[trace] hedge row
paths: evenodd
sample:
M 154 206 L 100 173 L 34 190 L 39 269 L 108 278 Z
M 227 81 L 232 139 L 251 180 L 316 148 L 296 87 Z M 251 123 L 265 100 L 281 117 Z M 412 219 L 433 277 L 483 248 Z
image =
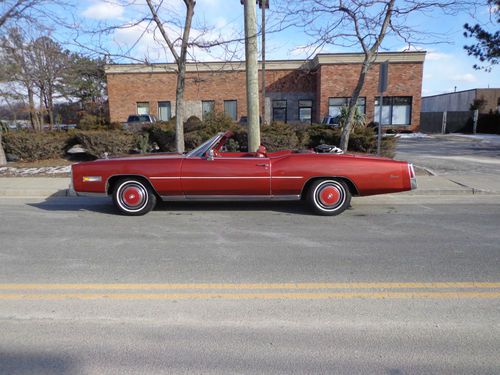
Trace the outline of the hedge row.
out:
M 142 132 L 134 133 L 117 130 L 97 130 L 61 132 L 37 132 L 19 131 L 5 133 L 3 137 L 4 148 L 6 153 L 14 155 L 21 160 L 30 161 L 62 157 L 73 146 L 78 144 L 87 150 L 88 154 L 96 158 L 102 157 L 106 153 L 113 155 L 126 154 L 132 152 L 148 152 L 155 150 L 166 152 L 175 151 L 175 123 L 171 121 L 167 123 L 158 123 L 152 126 L 145 128 Z M 262 126 L 261 131 L 261 142 L 271 152 L 284 149 L 302 149 L 313 148 L 320 144 L 338 145 L 340 140 L 340 130 L 321 125 L 290 125 L 282 123 L 274 123 L 269 126 Z M 184 125 L 186 150 L 191 150 L 218 132 L 230 129 L 236 134 L 227 146 L 230 151 L 247 151 L 247 135 L 246 128 L 235 124 L 222 114 L 215 113 L 203 122 L 193 116 Z M 350 136 L 349 145 L 349 151 L 354 152 L 373 153 L 376 149 L 376 139 L 374 131 L 370 128 L 356 128 Z M 391 138 L 383 139 L 382 148 L 383 154 L 390 157 L 394 156 L 395 140 Z
M 313 148 L 321 144 L 338 145 L 340 142 L 341 130 L 322 125 L 290 125 L 283 123 L 274 123 L 269 126 L 261 126 L 261 143 L 271 152 L 286 149 L 296 149 Z M 209 118 L 205 123 L 198 125 L 195 120 L 188 120 L 184 130 L 186 150 L 191 150 L 220 131 L 232 130 L 235 134 L 228 147 L 231 151 L 246 151 L 247 145 L 247 132 L 245 128 L 231 122 L 219 121 L 212 122 Z M 166 152 L 175 151 L 175 125 L 170 123 L 166 123 L 149 127 L 143 130 L 149 135 L 150 142 L 156 144 L 160 151 Z M 353 152 L 372 153 L 376 152 L 376 135 L 373 128 L 360 127 L 354 129 L 350 136 L 349 143 L 349 151 Z M 384 138 L 382 142 L 382 152 L 384 156 L 393 157 L 395 149 L 395 138 Z
M 106 152 L 112 155 L 126 154 L 137 147 L 140 142 L 141 135 L 114 130 L 107 131 L 101 130 L 89 131 L 66 132 L 54 131 L 40 132 L 22 131 L 8 132 L 3 134 L 2 141 L 5 153 L 13 155 L 22 161 L 31 161 L 58 158 L 62 157 L 66 155 L 66 151 L 75 145 L 79 144 L 86 149 L 88 154 L 96 158 L 102 157 Z

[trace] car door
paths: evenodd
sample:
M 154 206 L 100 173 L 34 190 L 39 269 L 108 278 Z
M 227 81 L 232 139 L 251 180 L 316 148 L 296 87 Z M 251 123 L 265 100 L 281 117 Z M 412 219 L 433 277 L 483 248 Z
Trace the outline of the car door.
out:
M 213 158 L 201 157 L 185 158 L 182 163 L 181 172 L 181 183 L 183 191 L 186 197 L 193 196 L 244 196 L 248 197 L 255 196 L 270 196 L 270 170 L 271 166 L 269 158 L 245 157 L 231 157 L 217 156 Z

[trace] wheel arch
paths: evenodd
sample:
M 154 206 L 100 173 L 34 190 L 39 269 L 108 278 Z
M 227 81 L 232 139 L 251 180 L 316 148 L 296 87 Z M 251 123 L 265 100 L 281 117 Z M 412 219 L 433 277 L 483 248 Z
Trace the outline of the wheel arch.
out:
M 120 174 L 118 175 L 113 175 L 109 177 L 106 183 L 106 191 L 107 195 L 112 195 L 117 182 L 122 179 L 127 178 L 131 178 L 136 179 L 148 185 L 152 190 L 158 199 L 159 198 L 160 198 L 159 194 L 158 194 L 150 180 L 146 177 L 142 175 L 134 174 Z
M 317 176 L 311 178 L 307 180 L 302 189 L 301 194 L 301 200 L 305 199 L 310 186 L 316 181 L 321 180 L 329 179 L 338 180 L 342 181 L 346 183 L 352 196 L 359 196 L 359 192 L 355 184 L 349 178 L 342 176 Z

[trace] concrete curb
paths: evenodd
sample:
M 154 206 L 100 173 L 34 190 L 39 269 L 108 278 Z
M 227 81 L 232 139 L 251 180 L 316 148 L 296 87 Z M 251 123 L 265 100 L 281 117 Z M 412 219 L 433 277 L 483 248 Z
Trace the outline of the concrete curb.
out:
M 2 177 L 0 180 L 0 197 L 35 197 L 39 198 L 62 197 L 70 195 L 69 191 L 70 179 L 68 178 L 52 177 Z
M 69 197 L 76 196 L 74 192 L 69 190 L 70 179 L 57 177 L 0 177 L 0 197 L 7 198 L 20 198 L 27 197 L 34 198 Z M 462 183 L 454 181 L 442 176 L 430 175 L 432 176 L 418 176 L 417 179 L 418 188 L 416 190 L 400 193 L 404 195 L 411 196 L 450 195 L 500 195 L 500 185 L 498 191 L 480 189 L 468 186 Z

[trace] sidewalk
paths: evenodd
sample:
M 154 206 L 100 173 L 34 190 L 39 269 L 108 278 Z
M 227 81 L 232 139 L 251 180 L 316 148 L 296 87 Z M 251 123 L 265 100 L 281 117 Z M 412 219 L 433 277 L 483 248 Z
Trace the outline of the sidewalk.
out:
M 500 195 L 500 176 L 482 175 L 467 176 L 463 175 L 448 175 L 444 176 L 417 176 L 418 189 L 403 193 L 407 195 L 460 195 L 489 194 Z M 66 177 L 0 177 L 0 198 L 5 197 L 29 197 L 46 198 L 53 197 L 70 196 L 68 188 L 70 183 L 70 179 Z
M 36 197 L 45 198 L 59 196 L 69 196 L 69 192 L 68 188 L 70 184 L 70 178 L 50 177 L 0 177 L 0 197 Z

